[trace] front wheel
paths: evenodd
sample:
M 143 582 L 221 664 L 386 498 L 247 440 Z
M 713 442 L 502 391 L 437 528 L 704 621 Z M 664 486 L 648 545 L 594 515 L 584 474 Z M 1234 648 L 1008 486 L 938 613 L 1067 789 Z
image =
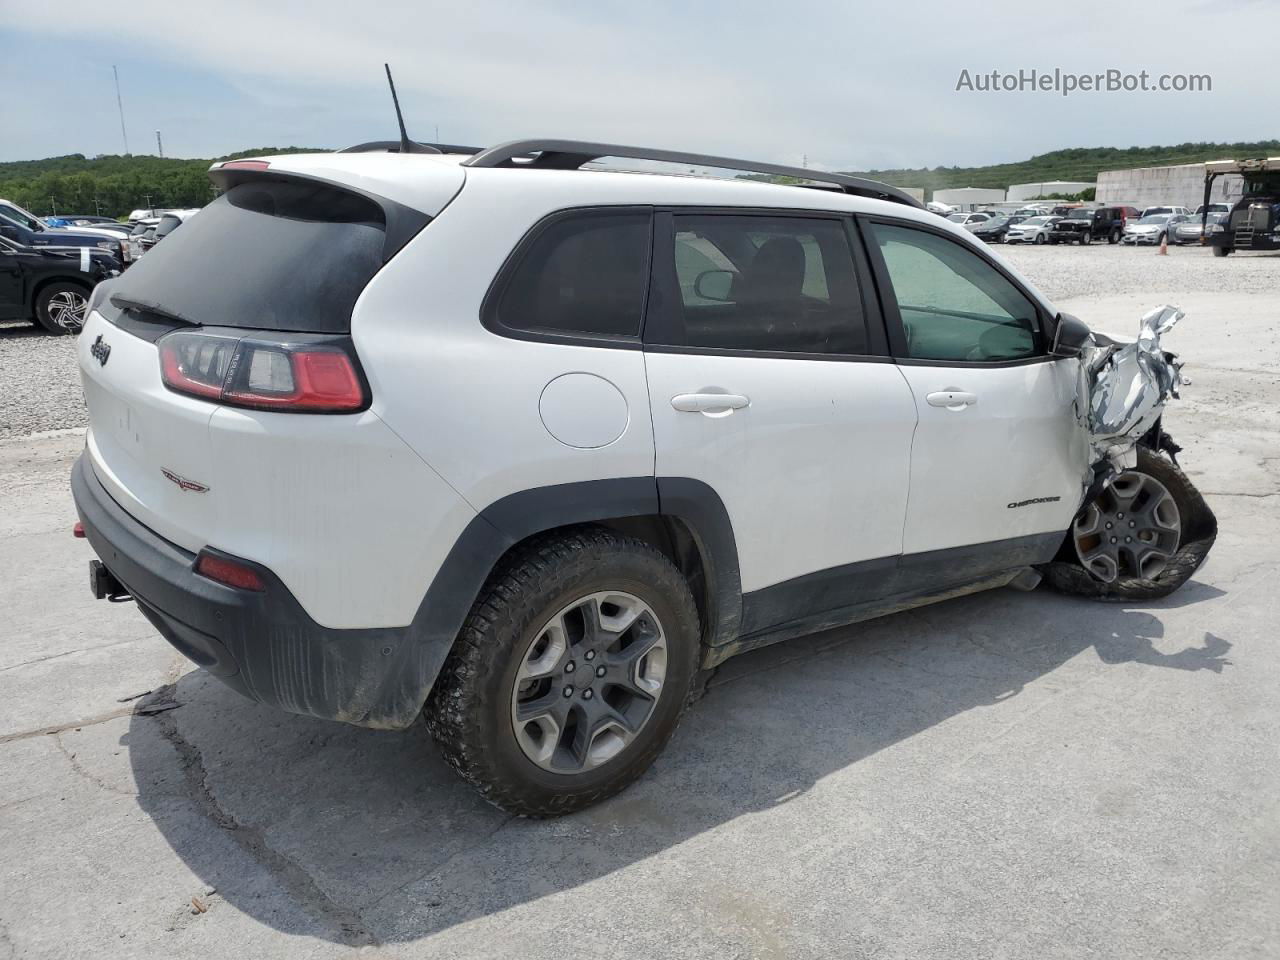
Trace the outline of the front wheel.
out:
M 44 287 L 37 295 L 35 303 L 35 314 L 37 322 L 47 332 L 60 335 L 78 333 L 83 327 L 88 299 L 88 292 L 83 286 L 68 282 L 57 282 Z
M 1228 255 L 1232 252 L 1232 248 L 1216 245 L 1212 247 L 1214 257 L 1224 257 Z
M 696 675 L 700 648 L 699 619 L 685 578 L 664 555 L 646 543 L 600 528 L 583 528 L 570 533 L 538 538 L 516 549 L 491 576 L 457 638 L 425 709 L 426 722 L 448 762 L 490 802 L 509 812 L 530 817 L 556 816 L 576 811 L 621 791 L 648 769 L 676 728 Z
M 1082 245 L 1090 245 L 1092 242 L 1092 234 L 1087 231 L 1082 234 L 1079 243 Z
M 1185 583 L 1204 561 L 1217 536 L 1216 518 L 1202 497 L 1182 471 L 1166 457 L 1146 447 L 1139 447 L 1137 467 L 1119 474 L 1077 516 L 1057 558 L 1043 569 L 1045 582 L 1061 592 L 1108 600 L 1147 600 L 1166 596 Z

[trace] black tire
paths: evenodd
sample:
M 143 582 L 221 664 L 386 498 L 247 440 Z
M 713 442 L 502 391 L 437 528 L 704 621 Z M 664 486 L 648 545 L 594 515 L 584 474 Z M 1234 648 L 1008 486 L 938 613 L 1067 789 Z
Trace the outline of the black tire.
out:
M 1057 245 L 1059 241 L 1058 240 L 1053 238 L 1049 238 L 1047 242 L 1052 245 Z
M 1120 242 L 1121 232 L 1119 229 L 1113 229 L 1108 236 L 1108 245 L 1114 245 Z
M 1040 233 L 1035 235 L 1033 243 L 1039 245 L 1046 243 L 1047 239 L 1044 234 Z
M 427 727 L 437 741 L 447 762 L 491 803 L 513 814 L 541 818 L 568 814 L 616 794 L 638 778 L 652 763 L 674 732 L 691 693 L 700 655 L 699 618 L 687 583 L 678 569 L 661 553 L 644 542 L 600 527 L 584 527 L 532 540 L 515 548 L 491 575 L 468 616 L 438 678 L 424 711 Z M 616 756 L 591 769 L 569 774 L 545 770 L 527 756 L 516 737 L 512 715 L 512 697 L 526 653 L 549 618 L 576 599 L 605 590 L 624 591 L 641 599 L 659 620 L 667 643 L 666 676 L 652 710 L 634 737 Z
M 1212 246 L 1214 257 L 1224 257 L 1228 255 L 1232 252 L 1232 248 L 1217 245 Z
M 1088 230 L 1082 233 L 1079 242 L 1080 245 L 1090 245 L 1092 242 L 1092 234 Z
M 1140 445 L 1136 470 L 1153 477 L 1165 486 L 1176 503 L 1182 520 L 1182 536 L 1178 548 L 1163 570 L 1152 579 L 1120 578 L 1107 584 L 1092 576 L 1076 558 L 1069 534 L 1056 560 L 1041 568 L 1045 582 L 1059 592 L 1109 601 L 1151 600 L 1167 596 L 1185 583 L 1204 561 L 1216 538 L 1217 529 L 1216 518 L 1199 492 L 1181 470 L 1166 456 Z
M 37 293 L 34 306 L 36 322 L 46 332 L 57 335 L 76 334 L 81 329 L 84 319 L 83 310 L 90 294 L 89 287 L 71 282 L 55 282 L 44 287 Z M 80 305 L 80 318 L 78 323 L 59 322 L 59 317 L 65 315 L 56 308 L 60 299 L 76 300 Z

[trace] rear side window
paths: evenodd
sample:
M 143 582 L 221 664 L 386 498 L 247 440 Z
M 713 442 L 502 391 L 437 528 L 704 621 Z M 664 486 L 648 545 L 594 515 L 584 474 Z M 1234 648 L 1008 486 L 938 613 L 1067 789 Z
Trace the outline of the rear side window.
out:
M 517 255 L 514 265 L 498 288 L 498 298 L 488 318 L 507 330 L 633 337 L 639 335 L 648 280 L 651 237 L 651 215 L 646 211 L 584 211 L 553 219 L 536 232 Z
M 383 263 L 385 224 L 383 211 L 373 200 L 335 188 L 300 180 L 253 180 L 232 187 L 156 246 L 113 283 L 112 296 L 144 303 L 199 324 L 231 326 L 293 332 L 349 333 L 354 302 Z
M 155 235 L 157 239 L 166 236 L 179 226 L 183 222 L 180 218 L 170 215 L 162 217 L 156 227 Z
M 679 345 L 721 349 L 818 354 L 866 354 L 868 350 L 864 316 L 849 242 L 842 221 L 829 219 L 705 214 L 675 215 L 675 270 L 680 290 L 683 324 L 677 324 L 673 333 L 684 338 Z
M 1037 354 L 1035 305 L 995 268 L 959 243 L 927 231 L 872 222 L 870 227 L 887 270 L 899 310 L 909 358 L 946 361 L 993 362 L 1027 358 Z

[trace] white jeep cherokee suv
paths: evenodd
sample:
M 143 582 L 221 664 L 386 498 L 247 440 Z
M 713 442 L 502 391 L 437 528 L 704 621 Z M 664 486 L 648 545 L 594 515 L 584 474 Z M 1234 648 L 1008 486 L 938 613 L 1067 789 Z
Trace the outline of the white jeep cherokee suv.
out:
M 349 152 L 224 162 L 210 171 L 223 194 L 123 276 L 96 289 L 78 348 L 91 425 L 72 483 L 97 596 L 130 597 L 169 643 L 244 695 L 286 710 L 376 728 L 406 728 L 422 715 L 450 762 L 492 802 L 523 815 L 561 814 L 616 792 L 642 773 L 670 737 L 703 672 L 748 648 L 977 590 L 1050 578 L 1081 593 L 1168 592 L 1188 577 L 1212 540 L 1196 493 L 1164 454 L 1157 426 L 1124 473 L 1093 455 L 1080 389 L 1088 328 L 1063 315 L 983 244 L 891 187 L 853 178 L 691 155 L 564 141 L 522 142 L 480 151 L 397 152 L 374 144 Z M 748 180 L 581 168 L 605 156 L 670 161 L 824 180 L 823 190 Z

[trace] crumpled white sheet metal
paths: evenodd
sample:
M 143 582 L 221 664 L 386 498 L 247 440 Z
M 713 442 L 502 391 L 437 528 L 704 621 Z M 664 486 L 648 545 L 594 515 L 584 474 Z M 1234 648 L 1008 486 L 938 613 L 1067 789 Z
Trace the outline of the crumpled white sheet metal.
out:
M 1136 442 L 1158 421 L 1167 400 L 1179 397 L 1178 386 L 1190 383 L 1181 373 L 1182 360 L 1160 348 L 1160 338 L 1186 315 L 1176 306 L 1164 305 L 1150 310 L 1141 318 L 1139 335 L 1136 341 L 1127 344 L 1097 343 L 1083 357 L 1082 372 L 1088 385 L 1087 415 L 1092 461 L 1110 460 L 1117 470 L 1130 468 L 1136 464 Z

